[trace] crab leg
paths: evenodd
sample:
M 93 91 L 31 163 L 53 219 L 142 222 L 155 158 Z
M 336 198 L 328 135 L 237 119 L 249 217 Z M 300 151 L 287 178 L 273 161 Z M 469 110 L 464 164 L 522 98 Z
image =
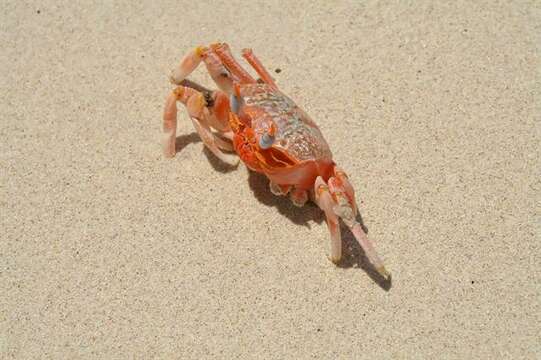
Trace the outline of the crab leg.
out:
M 169 95 L 166 101 L 163 120 L 164 140 L 163 146 L 165 157 L 173 157 L 175 154 L 176 129 L 177 121 L 177 109 L 176 102 L 179 101 L 185 104 L 196 130 L 207 148 L 221 160 L 231 165 L 238 165 L 238 158 L 233 155 L 223 153 L 220 149 L 231 150 L 232 148 L 231 144 L 215 135 L 210 128 L 209 123 L 212 115 L 207 107 L 207 103 L 203 94 L 191 87 L 183 86 L 179 86 Z M 228 136 L 228 132 L 223 134 Z
M 266 83 L 275 89 L 277 89 L 277 85 L 275 84 L 274 80 L 269 73 L 256 56 L 251 49 L 247 48 L 242 50 L 242 55 L 247 61 L 254 69 L 265 83 Z
M 292 185 L 280 185 L 277 183 L 270 180 L 269 185 L 270 190 L 274 195 L 279 196 L 283 196 L 288 194 L 291 189 Z
M 224 162 L 232 166 L 236 166 L 239 162 L 239 158 L 234 155 L 224 153 L 219 149 L 219 145 L 217 143 L 217 137 L 212 133 L 210 129 L 204 121 L 201 121 L 194 117 L 190 117 L 194 126 L 201 138 L 206 147 L 217 157 Z
M 238 165 L 239 160 L 236 156 L 223 153 L 219 148 L 217 144 L 224 140 L 217 140 L 218 138 L 212 132 L 208 124 L 208 120 L 210 113 L 206 107 L 206 103 L 204 97 L 201 93 L 196 93 L 190 97 L 186 103 L 186 106 L 195 128 L 208 149 L 222 161 L 231 165 Z
M 363 230 L 360 224 L 357 221 L 350 229 L 364 251 L 366 256 L 375 268 L 380 275 L 387 280 L 389 279 L 391 275 L 385 268 L 383 262 L 380 258 L 376 252 L 374 248 L 374 243 L 371 241 Z
M 214 44 L 210 46 L 211 50 L 218 56 L 226 68 L 235 76 L 236 76 L 241 83 L 256 83 L 255 79 L 238 63 L 231 53 L 229 47 L 225 42 L 220 44 Z
M 390 279 L 390 273 L 386 270 L 382 261 L 377 254 L 374 248 L 374 244 L 368 237 L 356 219 L 357 213 L 357 206 L 355 205 L 355 200 L 350 198 L 350 196 L 344 185 L 344 178 L 339 175 L 338 176 L 329 178 L 328 183 L 327 181 L 329 191 L 332 196 L 333 202 L 332 211 L 348 226 L 361 247 L 364 251 L 367 258 L 381 276 L 386 279 Z M 346 183 L 350 186 L 349 182 Z
M 342 246 L 339 219 L 333 210 L 334 203 L 328 187 L 322 178 L 318 176 L 315 182 L 314 189 L 315 203 L 325 212 L 327 224 L 331 235 L 331 244 L 330 259 L 333 263 L 337 263 L 341 260 L 342 254 Z
M 177 95 L 174 91 L 169 94 L 166 100 L 164 108 L 163 123 L 163 137 L 162 144 L 164 156 L 170 158 L 175 156 L 176 150 L 176 140 L 177 118 L 177 107 L 176 103 L 178 99 Z
M 227 141 L 218 136 L 214 133 L 212 133 L 213 135 L 214 141 L 217 146 L 221 149 L 227 151 L 233 152 L 234 150 L 233 144 L 229 141 Z
M 344 190 L 348 197 L 353 208 L 353 211 L 356 215 L 358 210 L 357 205 L 355 199 L 355 193 L 353 187 L 349 181 L 349 180 L 346 173 L 340 168 L 336 166 L 335 165 L 333 171 L 335 175 L 335 176 L 341 183 Z
M 205 50 L 205 48 L 201 46 L 198 46 L 187 54 L 181 61 L 179 65 L 172 71 L 170 76 L 170 80 L 173 84 L 180 85 L 182 81 L 194 71 L 200 63 L 202 59 L 202 56 Z
M 308 200 L 309 196 L 308 195 L 308 191 L 294 187 L 293 188 L 289 193 L 289 195 L 290 199 L 295 206 L 299 207 L 303 207 Z
M 229 125 L 229 119 L 230 105 L 228 96 L 224 92 L 220 91 L 215 91 L 212 96 L 210 96 L 210 106 L 207 105 L 211 113 L 210 117 L 208 119 L 210 127 L 211 126 L 225 136 L 226 133 L 231 132 L 231 129 Z

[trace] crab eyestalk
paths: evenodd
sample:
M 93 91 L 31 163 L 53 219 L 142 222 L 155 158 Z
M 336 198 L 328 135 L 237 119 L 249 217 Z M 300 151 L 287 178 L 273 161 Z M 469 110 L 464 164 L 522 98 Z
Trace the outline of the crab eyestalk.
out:
M 272 123 L 269 128 L 261 134 L 260 133 L 258 144 L 260 148 L 264 150 L 270 148 L 273 144 L 275 140 L 276 130 L 276 126 Z

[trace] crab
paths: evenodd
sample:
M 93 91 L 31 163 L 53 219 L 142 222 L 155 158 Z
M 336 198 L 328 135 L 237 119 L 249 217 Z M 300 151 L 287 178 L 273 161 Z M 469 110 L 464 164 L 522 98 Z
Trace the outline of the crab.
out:
M 263 174 L 269 179 L 270 191 L 277 196 L 289 196 L 294 205 L 301 207 L 310 199 L 324 212 L 331 239 L 330 260 L 337 265 L 342 257 L 342 245 L 339 221 L 342 220 L 352 233 L 376 271 L 386 280 L 390 280 L 390 275 L 374 248 L 374 243 L 370 240 L 357 219 L 358 211 L 353 187 L 345 172 L 334 163 L 329 146 L 315 122 L 297 105 L 279 89 L 274 80 L 251 49 L 242 49 L 242 56 L 259 75 L 257 80 L 237 62 L 226 43 L 217 43 L 206 46 L 199 46 L 189 52 L 172 71 L 169 81 L 176 86 L 166 99 L 163 118 L 163 149 L 165 157 L 174 157 L 176 152 L 177 102 L 184 104 L 191 120 L 204 145 L 219 159 L 230 165 L 238 165 L 239 159 L 251 170 Z M 210 90 L 186 78 L 203 62 L 219 90 Z

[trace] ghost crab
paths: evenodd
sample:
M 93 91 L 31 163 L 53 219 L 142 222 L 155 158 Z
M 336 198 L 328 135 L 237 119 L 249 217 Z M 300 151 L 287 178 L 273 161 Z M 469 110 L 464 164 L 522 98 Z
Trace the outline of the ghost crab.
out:
M 196 130 L 207 148 L 222 161 L 235 166 L 238 162 L 237 156 L 223 151 L 234 151 L 249 169 L 266 175 L 270 181 L 270 190 L 274 195 L 288 196 L 296 206 L 302 206 L 310 199 L 324 211 L 331 237 L 330 260 L 338 264 L 342 255 L 342 247 L 339 218 L 347 225 L 364 251 L 367 257 L 380 275 L 388 280 L 390 276 L 374 249 L 374 245 L 356 219 L 358 211 L 353 188 L 345 172 L 334 163 L 330 149 L 320 130 L 305 112 L 279 90 L 272 77 L 250 49 L 243 49 L 242 55 L 260 77 L 257 81 L 234 58 L 227 44 L 218 42 L 207 47 L 199 46 L 187 54 L 173 71 L 170 78 L 171 82 L 177 86 L 167 98 L 163 118 L 164 140 L 163 147 L 165 156 L 173 157 L 175 153 L 177 102 L 184 104 Z M 203 62 L 219 90 L 212 91 L 186 79 Z

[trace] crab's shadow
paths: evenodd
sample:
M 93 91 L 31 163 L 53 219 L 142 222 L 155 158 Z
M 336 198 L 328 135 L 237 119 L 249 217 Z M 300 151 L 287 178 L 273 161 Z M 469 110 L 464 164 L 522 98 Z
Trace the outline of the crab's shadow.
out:
M 288 197 L 273 195 L 269 188 L 269 180 L 263 175 L 253 171 L 249 171 L 248 183 L 254 195 L 258 201 L 268 206 L 275 207 L 278 211 L 278 212 L 286 217 L 295 224 L 305 226 L 310 228 L 310 222 L 312 221 L 320 224 L 325 220 L 323 212 L 315 205 L 311 202 L 309 202 L 302 208 L 297 207 L 290 201 Z
M 269 180 L 263 175 L 249 170 L 248 183 L 256 199 L 264 205 L 277 208 L 278 212 L 286 217 L 292 222 L 297 225 L 305 226 L 310 228 L 311 221 L 321 225 L 325 220 L 324 212 L 317 206 L 309 201 L 304 207 L 300 208 L 293 205 L 289 198 L 272 194 L 269 189 Z M 343 254 L 342 259 L 336 266 L 343 268 L 360 268 L 366 272 L 370 278 L 382 288 L 387 291 L 392 287 L 392 279 L 386 280 L 379 275 L 372 266 L 366 257 L 363 250 L 347 227 L 341 223 L 342 245 Z M 235 170 L 237 167 L 226 164 L 221 161 L 205 147 L 203 151 L 209 162 L 214 169 L 222 173 L 227 173 Z M 181 135 L 176 138 L 176 153 L 180 152 L 187 146 L 191 144 L 201 142 L 199 135 L 194 132 L 186 135 Z M 364 224 L 360 214 L 357 219 L 367 234 L 368 230 Z M 325 239 L 327 242 L 331 239 Z
M 314 222 L 321 225 L 325 219 L 323 211 L 317 206 L 311 202 L 307 203 L 303 208 L 295 207 L 287 197 L 276 196 L 269 191 L 269 181 L 264 175 L 250 171 L 248 179 L 249 185 L 257 200 L 268 206 L 276 207 L 279 213 L 285 216 L 295 224 L 305 226 L 310 228 L 310 222 Z M 360 268 L 366 272 L 370 278 L 384 290 L 389 291 L 392 286 L 392 279 L 385 280 L 373 267 L 368 260 L 359 244 L 349 229 L 343 224 L 341 224 L 342 244 L 342 259 L 336 266 L 343 268 Z M 365 231 L 368 233 L 360 214 L 357 219 Z M 330 242 L 330 238 L 325 240 Z
M 235 170 L 238 167 L 230 165 L 223 162 L 219 159 L 205 146 L 203 146 L 203 152 L 207 158 L 212 167 L 217 171 L 223 173 L 227 173 Z M 185 135 L 181 135 L 176 137 L 175 146 L 175 150 L 177 154 L 190 144 L 202 142 L 199 136 L 196 132 Z
M 186 147 L 190 144 L 201 142 L 201 140 L 199 136 L 196 132 L 192 132 L 192 133 L 184 135 L 177 136 L 175 140 L 175 152 L 178 153 L 180 152 Z
M 342 252 L 343 252 L 341 261 L 337 265 L 338 267 L 345 268 L 350 268 L 355 267 L 360 268 L 365 271 L 370 278 L 383 289 L 386 291 L 390 290 L 392 286 L 392 279 L 391 275 L 387 280 L 376 271 L 367 258 L 362 249 L 350 230 L 342 223 L 341 225 L 342 245 Z M 364 224 L 360 215 L 359 215 L 357 219 L 366 233 L 368 234 L 368 231 Z

